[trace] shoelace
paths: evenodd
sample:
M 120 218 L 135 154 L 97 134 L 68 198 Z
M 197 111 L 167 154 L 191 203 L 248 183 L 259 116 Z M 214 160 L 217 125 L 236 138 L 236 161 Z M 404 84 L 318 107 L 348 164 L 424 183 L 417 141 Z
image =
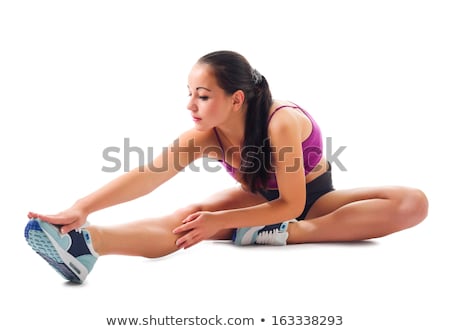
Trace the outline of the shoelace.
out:
M 284 234 L 275 229 L 271 230 L 263 231 L 259 233 L 256 239 L 256 243 L 258 244 L 267 245 L 279 245 L 282 243 L 277 239 L 282 239 L 284 242 L 285 238 L 280 238 L 279 234 L 280 235 Z

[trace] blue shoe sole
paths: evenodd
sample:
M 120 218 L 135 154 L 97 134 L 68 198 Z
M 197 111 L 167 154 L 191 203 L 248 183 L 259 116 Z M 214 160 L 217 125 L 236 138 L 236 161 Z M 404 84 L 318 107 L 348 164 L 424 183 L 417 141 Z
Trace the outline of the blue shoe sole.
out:
M 62 259 L 45 233 L 37 220 L 32 219 L 28 223 L 25 229 L 25 238 L 27 242 L 38 255 L 39 255 L 46 261 L 62 276 L 67 280 L 71 282 L 78 283 L 82 282 L 80 278 L 64 263 Z
M 248 227 L 244 228 L 236 229 L 233 234 L 232 239 L 235 245 L 242 246 L 250 245 L 255 244 L 256 238 L 259 230 L 263 229 L 265 227 L 263 226 L 256 226 L 254 227 Z

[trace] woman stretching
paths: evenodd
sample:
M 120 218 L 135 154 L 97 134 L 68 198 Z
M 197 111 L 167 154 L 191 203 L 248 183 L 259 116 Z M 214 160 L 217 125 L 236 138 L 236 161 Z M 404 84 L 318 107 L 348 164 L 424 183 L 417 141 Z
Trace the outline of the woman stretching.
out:
M 323 155 L 321 130 L 311 115 L 293 102 L 273 99 L 266 79 L 240 54 L 229 51 L 219 51 L 202 56 L 193 67 L 188 78 L 189 101 L 187 107 L 191 113 L 194 124 L 193 128 L 181 134 L 169 148 L 145 167 L 137 168 L 119 177 L 93 193 L 75 202 L 73 206 L 55 215 L 45 215 L 33 212 L 28 213 L 29 221 L 25 230 L 26 240 L 33 249 L 69 281 L 82 283 L 100 255 L 114 254 L 149 257 L 160 257 L 209 239 L 231 240 L 237 245 L 251 245 L 255 244 L 278 245 L 320 242 L 357 241 L 384 236 L 417 225 L 427 216 L 428 203 L 423 191 L 406 187 L 382 187 L 335 190 L 332 183 L 331 166 Z M 205 201 L 179 209 L 167 216 L 126 223 L 118 226 L 105 226 L 87 225 L 86 220 L 89 214 L 148 194 L 174 176 L 193 161 L 204 156 L 218 160 L 241 185 L 218 193 Z

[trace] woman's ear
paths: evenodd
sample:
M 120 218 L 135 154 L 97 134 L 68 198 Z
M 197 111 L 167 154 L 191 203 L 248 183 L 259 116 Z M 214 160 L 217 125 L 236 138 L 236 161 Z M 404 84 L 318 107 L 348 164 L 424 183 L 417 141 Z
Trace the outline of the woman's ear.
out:
M 237 90 L 237 91 L 233 93 L 232 99 L 233 105 L 233 110 L 236 111 L 240 110 L 242 107 L 245 101 L 245 95 L 243 91 L 241 90 Z

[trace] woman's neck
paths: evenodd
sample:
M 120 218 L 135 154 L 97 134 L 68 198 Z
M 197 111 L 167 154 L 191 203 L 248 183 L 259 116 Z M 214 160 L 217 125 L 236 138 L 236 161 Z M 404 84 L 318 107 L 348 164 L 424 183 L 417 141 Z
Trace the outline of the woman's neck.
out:
M 229 117 L 227 121 L 217 127 L 222 135 L 228 143 L 234 146 L 241 146 L 243 142 L 244 138 L 245 130 L 245 121 L 246 109 L 242 109 L 238 111 L 231 114 L 233 115 Z

